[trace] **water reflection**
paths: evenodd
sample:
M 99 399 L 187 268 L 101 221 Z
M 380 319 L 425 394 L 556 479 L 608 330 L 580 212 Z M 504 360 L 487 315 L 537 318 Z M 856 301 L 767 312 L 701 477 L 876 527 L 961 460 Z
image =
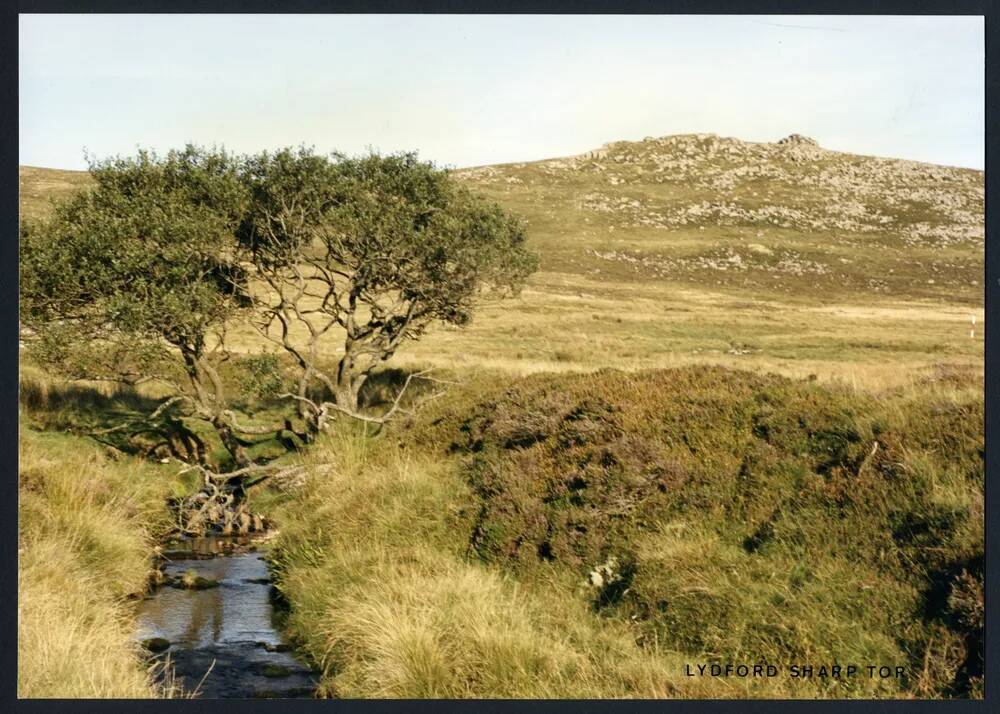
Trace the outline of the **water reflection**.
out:
M 163 587 L 141 604 L 136 639 L 164 638 L 171 643 L 168 652 L 177 676 L 191 690 L 211 668 L 201 687 L 202 695 L 208 697 L 297 696 L 311 692 L 315 685 L 310 671 L 286 652 L 270 651 L 284 643 L 274 623 L 267 566 L 261 553 L 244 551 L 212 558 L 213 554 L 231 552 L 237 541 L 221 538 L 204 538 L 185 541 L 183 547 L 169 551 L 163 570 L 169 580 L 193 570 L 197 575 L 219 582 L 217 587 L 200 590 Z

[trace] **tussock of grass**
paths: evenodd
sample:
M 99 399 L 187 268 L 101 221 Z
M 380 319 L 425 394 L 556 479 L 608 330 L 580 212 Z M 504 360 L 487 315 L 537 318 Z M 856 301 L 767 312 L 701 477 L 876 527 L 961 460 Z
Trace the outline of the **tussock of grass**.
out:
M 464 557 L 468 520 L 459 507 L 469 499 L 467 488 L 442 462 L 421 458 L 386 441 L 374 446 L 355 437 L 341 435 L 323 445 L 316 459 L 334 458 L 331 470 L 311 476 L 304 498 L 277 515 L 284 525 L 276 549 L 279 588 L 293 605 L 288 627 L 323 668 L 323 694 L 345 697 L 651 697 L 667 695 L 673 688 L 662 679 L 663 657 L 637 649 L 625 627 L 600 621 L 581 599 L 566 599 L 560 591 L 526 585 Z
M 146 698 L 156 695 L 151 681 L 141 666 L 139 653 L 130 639 L 129 625 L 120 605 L 102 593 L 102 585 L 96 577 L 58 542 L 44 542 L 27 549 L 22 555 L 19 574 L 18 695 L 23 698 L 46 697 L 99 698 Z
M 20 486 L 18 674 L 19 697 L 94 698 L 142 698 L 165 694 L 154 686 L 131 635 L 129 595 L 145 590 L 154 535 L 167 524 L 166 498 L 172 482 L 165 472 L 131 459 L 110 462 L 98 448 L 77 437 L 22 430 L 20 445 Z

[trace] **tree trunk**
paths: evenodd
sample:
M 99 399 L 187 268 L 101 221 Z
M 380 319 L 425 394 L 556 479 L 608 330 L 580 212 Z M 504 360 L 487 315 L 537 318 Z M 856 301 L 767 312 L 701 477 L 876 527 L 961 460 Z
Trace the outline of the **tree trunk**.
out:
M 335 395 L 336 405 L 351 412 L 357 412 L 358 406 L 358 391 L 351 382 L 354 381 L 349 379 L 343 384 L 338 383 L 338 387 Z
M 349 340 L 345 347 L 345 353 L 339 363 L 336 378 L 335 401 L 338 406 L 351 412 L 357 412 L 358 406 L 358 395 L 366 375 L 360 371 L 356 357 L 352 351 L 352 344 Z
M 214 414 L 211 423 L 227 451 L 230 453 L 237 468 L 241 468 L 250 464 L 244 448 L 237 438 L 231 426 L 223 414 L 226 404 L 224 385 L 218 373 L 205 358 L 202 352 L 202 344 L 199 342 L 192 346 L 184 344 L 179 345 L 184 359 L 187 373 L 194 389 L 196 398 L 203 415 Z M 211 385 L 211 391 L 207 388 Z
M 311 364 L 305 366 L 299 382 L 298 395 L 300 398 L 296 404 L 297 412 L 300 417 L 308 422 L 311 413 L 307 404 L 304 400 L 308 395 L 309 383 L 313 373 L 314 369 Z
M 241 468 L 250 464 L 250 461 L 246 454 L 245 450 L 234 433 L 232 428 L 222 415 L 218 415 L 213 419 L 212 424 L 219 436 L 224 446 L 231 455 L 237 468 Z

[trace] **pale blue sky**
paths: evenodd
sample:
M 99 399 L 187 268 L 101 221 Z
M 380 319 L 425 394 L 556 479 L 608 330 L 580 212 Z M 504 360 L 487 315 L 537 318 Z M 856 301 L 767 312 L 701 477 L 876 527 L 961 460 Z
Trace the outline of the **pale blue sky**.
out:
M 582 152 L 609 141 L 681 133 L 709 132 L 755 141 L 772 141 L 794 132 L 810 136 L 831 149 L 983 168 L 983 20 L 979 17 L 576 16 L 120 15 L 21 15 L 20 20 L 20 164 L 83 169 L 85 149 L 98 156 L 133 152 L 138 145 L 163 150 L 190 142 L 223 145 L 239 153 L 305 143 L 322 151 L 413 150 L 444 165 L 463 166 L 546 158 Z

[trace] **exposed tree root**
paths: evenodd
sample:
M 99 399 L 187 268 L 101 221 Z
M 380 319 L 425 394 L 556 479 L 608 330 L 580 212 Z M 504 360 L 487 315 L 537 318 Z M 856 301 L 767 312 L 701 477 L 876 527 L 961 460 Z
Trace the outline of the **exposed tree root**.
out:
M 190 535 L 204 535 L 210 533 L 225 535 L 259 532 L 267 529 L 269 525 L 265 517 L 249 508 L 248 495 L 252 489 L 267 481 L 288 488 L 303 477 L 306 467 L 302 465 L 282 466 L 270 464 L 258 465 L 254 464 L 231 472 L 217 473 L 201 465 L 193 465 L 183 469 L 181 473 L 193 470 L 200 472 L 203 477 L 203 486 L 198 492 L 189 497 L 179 500 L 176 505 L 176 528 L 179 533 Z

